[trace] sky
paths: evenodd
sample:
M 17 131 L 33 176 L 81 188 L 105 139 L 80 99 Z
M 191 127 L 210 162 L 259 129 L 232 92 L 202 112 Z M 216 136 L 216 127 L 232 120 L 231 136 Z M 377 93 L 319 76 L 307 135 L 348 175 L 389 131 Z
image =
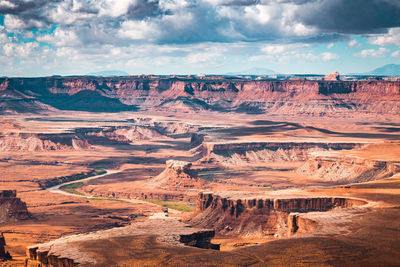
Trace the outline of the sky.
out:
M 324 74 L 336 71 L 343 73 L 363 73 L 384 65 L 400 63 L 400 0 L 0 0 L 0 76 L 27 76 L 82 75 L 93 72 L 108 70 L 121 70 L 133 75 L 140 74 L 221 74 L 255 68 L 269 68 L 279 73 L 294 74 Z

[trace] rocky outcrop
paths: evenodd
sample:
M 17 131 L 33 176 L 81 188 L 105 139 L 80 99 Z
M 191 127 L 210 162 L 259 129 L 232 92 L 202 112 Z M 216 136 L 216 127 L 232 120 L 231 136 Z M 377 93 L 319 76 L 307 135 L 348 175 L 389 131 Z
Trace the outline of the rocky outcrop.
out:
M 400 172 L 400 163 L 380 160 L 372 160 L 359 158 L 327 156 L 318 156 L 310 159 L 303 165 L 297 169 L 297 173 L 335 183 L 357 183 L 364 182 L 386 178 Z
M 304 161 L 308 159 L 310 152 L 330 150 L 348 150 L 361 147 L 363 144 L 353 143 L 349 143 L 305 142 L 255 142 L 253 143 L 203 143 L 203 148 L 200 150 L 203 156 L 203 160 L 209 162 L 215 161 L 225 164 L 239 165 L 254 162 L 265 162 L 288 161 Z
M 293 114 L 322 116 L 328 114 L 341 116 L 353 112 L 359 112 L 367 114 L 399 114 L 400 86 L 399 81 L 347 81 L 327 80 L 323 81 L 303 80 L 258 80 L 236 79 L 220 77 L 199 79 L 190 77 L 165 77 L 143 76 L 131 76 L 129 77 L 57 77 L 35 78 L 0 78 L 0 97 L 7 98 L 8 109 L 13 107 L 12 102 L 19 101 L 34 101 L 62 109 L 69 109 L 95 111 L 111 111 L 132 110 L 136 104 L 142 109 L 152 109 L 181 110 L 189 112 L 195 110 L 209 110 L 247 112 L 243 107 L 247 106 L 259 113 L 264 112 L 283 114 L 288 115 Z M 87 98 L 96 100 L 96 105 L 87 105 Z M 375 109 L 370 109 L 372 103 Z M 18 108 L 18 112 L 24 112 Z
M 102 129 L 99 131 L 90 131 L 85 135 L 89 138 L 94 137 L 92 136 L 106 138 L 106 139 L 124 143 L 129 143 L 133 141 L 151 140 L 156 138 L 160 138 L 165 137 L 155 129 L 151 127 L 141 126 L 134 125 L 136 126 L 116 127 L 109 127 Z M 100 142 L 97 142 L 94 140 L 95 144 Z
M 86 249 L 85 242 L 92 242 L 101 243 L 105 240 L 113 239 L 113 242 L 126 242 L 125 237 L 134 238 L 142 236 L 156 236 L 158 241 L 170 246 L 190 246 L 207 249 L 219 249 L 219 246 L 211 243 L 210 241 L 215 235 L 214 230 L 195 228 L 181 222 L 177 219 L 171 218 L 159 218 L 155 216 L 143 222 L 136 222 L 128 226 L 95 232 L 83 235 L 76 235 L 64 237 L 47 243 L 34 245 L 27 248 L 27 258 L 25 266 L 29 267 L 38 266 L 58 266 L 73 267 L 81 265 L 86 266 L 90 266 L 96 264 L 102 267 L 101 248 L 96 249 L 97 253 L 89 253 Z
M 7 134 L 0 135 L 0 151 L 24 151 L 33 152 L 62 151 L 83 150 L 91 148 L 87 140 L 84 140 L 72 134 L 42 134 L 20 133 L 9 133 Z
M 10 223 L 31 218 L 31 217 L 27 209 L 26 203 L 22 201 L 17 196 L 16 190 L 0 190 L 0 224 Z
M 337 197 L 271 198 L 259 196 L 250 197 L 250 194 L 242 198 L 223 196 L 211 193 L 200 193 L 197 201 L 195 216 L 188 221 L 197 227 L 213 227 L 218 233 L 228 235 L 257 236 L 257 237 L 272 236 L 281 237 L 294 234 L 304 225 L 310 225 L 310 223 L 299 223 L 299 216 L 291 216 L 291 213 L 304 213 L 316 211 L 324 212 L 337 208 L 346 208 L 366 204 L 366 202 L 362 200 Z
M 325 76 L 324 76 L 323 80 L 328 81 L 339 81 L 340 79 L 340 74 L 336 71 L 334 72 L 332 72 L 332 73 Z
M 166 189 L 177 190 L 195 188 L 203 188 L 207 182 L 204 180 L 198 177 L 196 172 L 191 169 L 192 163 L 183 161 L 171 160 L 166 160 L 166 169 L 161 173 L 157 176 L 151 179 L 148 183 L 151 187 L 156 188 L 164 188 Z

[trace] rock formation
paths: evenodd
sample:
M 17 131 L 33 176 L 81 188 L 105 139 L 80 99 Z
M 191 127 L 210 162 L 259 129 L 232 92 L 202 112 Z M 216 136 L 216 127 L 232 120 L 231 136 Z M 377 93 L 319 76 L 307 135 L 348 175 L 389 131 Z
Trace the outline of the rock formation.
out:
M 366 204 L 366 202 L 362 200 L 337 197 L 314 197 L 269 198 L 266 196 L 254 196 L 254 193 L 241 193 L 237 196 L 230 197 L 229 193 L 225 196 L 212 193 L 200 193 L 196 205 L 196 212 L 194 217 L 189 220 L 190 223 L 198 227 L 206 227 L 214 228 L 218 233 L 228 235 L 257 236 L 255 237 L 274 236 L 289 236 L 297 232 L 302 225 L 299 221 L 302 217 L 297 215 L 295 217 L 290 213 L 305 213 L 315 211 L 328 211 L 336 207 L 345 208 Z
M 128 143 L 133 141 L 150 140 L 157 138 L 165 137 L 157 131 L 154 127 L 138 126 L 136 125 L 134 126 L 108 127 L 101 130 L 97 131 L 88 132 L 87 135 L 90 139 L 91 136 L 102 137 L 107 139 L 125 143 Z
M 348 143 L 306 142 L 255 142 L 253 143 L 203 143 L 203 147 L 201 151 L 204 161 L 210 162 L 214 161 L 229 165 L 231 164 L 236 165 L 247 164 L 253 162 L 265 162 L 288 161 L 304 161 L 308 159 L 310 152 L 314 151 L 337 150 L 348 150 L 361 147 L 363 144 L 352 143 Z
M 393 81 L 343 81 L 331 80 L 319 81 L 295 79 L 291 80 L 253 80 L 225 78 L 221 77 L 200 79 L 184 77 L 178 78 L 145 76 L 129 77 L 57 77 L 35 78 L 0 78 L 0 98 L 7 99 L 0 104 L 0 112 L 33 112 L 51 108 L 96 111 L 115 111 L 132 110 L 138 106 L 141 110 L 158 109 L 181 109 L 188 112 L 195 110 L 209 110 L 243 112 L 255 112 L 260 113 L 267 112 L 272 114 L 324 116 L 328 114 L 335 116 L 356 112 L 366 114 L 399 114 L 400 88 L 399 82 Z M 95 99 L 95 103 L 87 104 L 87 98 Z M 249 111 L 244 107 L 252 107 Z M 98 108 L 93 110 L 94 105 Z
M 192 163 L 183 161 L 171 160 L 166 160 L 166 169 L 160 174 L 149 181 L 149 185 L 150 185 L 154 188 L 163 188 L 175 190 L 194 188 L 203 188 L 207 182 L 204 180 L 198 177 L 196 172 L 191 169 Z
M 3 224 L 12 222 L 16 222 L 22 220 L 29 219 L 30 215 L 27 209 L 26 203 L 17 198 L 17 194 L 16 190 L 0 190 L 0 224 Z
M 334 72 L 332 72 L 332 73 L 325 76 L 324 77 L 323 79 L 326 81 L 339 81 L 340 79 L 340 74 L 336 71 Z
M 78 150 L 89 149 L 90 146 L 87 140 L 83 140 L 75 135 L 69 134 L 43 134 L 19 133 L 9 133 L 5 135 L 0 135 L 0 151 L 24 151 L 33 152 L 56 151 L 65 151 Z
M 151 218 L 143 222 L 137 222 L 128 226 L 99 231 L 83 235 L 76 235 L 64 237 L 50 242 L 31 246 L 27 248 L 27 255 L 26 266 L 64 266 L 69 267 L 81 265 L 88 266 L 95 264 L 101 265 L 101 255 L 97 258 L 93 257 L 93 253 L 89 253 L 85 248 L 85 242 L 92 242 L 101 243 L 105 240 L 113 239 L 113 242 L 120 242 L 124 246 L 124 237 L 135 238 L 139 236 L 157 236 L 157 240 L 169 246 L 189 246 L 207 249 L 215 249 L 219 250 L 219 246 L 211 243 L 210 240 L 215 234 L 214 230 L 193 228 L 175 218 Z M 96 253 L 101 254 L 101 248 L 99 248 Z
M 371 160 L 358 158 L 346 157 L 345 158 L 332 156 L 319 156 L 308 160 L 305 164 L 296 170 L 300 174 L 305 175 L 336 183 L 357 183 L 364 182 L 386 178 L 400 172 L 400 163 L 378 160 Z

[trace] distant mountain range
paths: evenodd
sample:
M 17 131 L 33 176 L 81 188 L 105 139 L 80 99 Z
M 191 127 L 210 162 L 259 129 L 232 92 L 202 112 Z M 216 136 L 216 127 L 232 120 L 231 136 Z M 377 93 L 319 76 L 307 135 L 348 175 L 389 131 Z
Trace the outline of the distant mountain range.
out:
M 363 75 L 367 75 L 386 76 L 400 76 L 400 64 L 388 64 L 381 67 L 375 69 L 369 72 L 363 73 Z
M 269 75 L 278 74 L 278 73 L 270 69 L 264 68 L 250 68 L 252 69 L 242 70 L 244 71 L 234 72 L 227 73 L 224 75 Z
M 128 76 L 130 75 L 126 72 L 117 70 L 106 70 L 104 71 L 88 73 L 87 75 L 92 76 Z

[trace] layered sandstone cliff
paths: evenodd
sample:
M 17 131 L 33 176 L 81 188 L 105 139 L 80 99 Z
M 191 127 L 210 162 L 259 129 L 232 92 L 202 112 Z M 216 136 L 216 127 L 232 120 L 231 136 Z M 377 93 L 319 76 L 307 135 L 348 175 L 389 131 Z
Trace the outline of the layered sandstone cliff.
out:
M 241 197 L 236 196 L 232 197 L 228 195 L 225 196 L 212 193 L 200 193 L 197 201 L 195 216 L 188 221 L 195 226 L 214 228 L 218 233 L 228 235 L 254 236 L 258 237 L 271 236 L 282 237 L 289 236 L 297 232 L 301 227 L 300 219 L 298 215 L 295 216 L 291 213 L 304 213 L 317 211 L 322 212 L 328 211 L 337 208 L 346 208 L 365 204 L 366 202 L 362 200 L 337 197 L 303 197 L 281 198 L 269 198 L 266 196 L 255 196 L 251 197 L 252 194 L 245 194 Z M 311 226 L 308 223 L 303 225 Z M 305 228 L 300 230 L 304 232 Z
M 317 178 L 335 183 L 359 183 L 382 179 L 390 177 L 397 173 L 400 173 L 400 162 L 395 162 L 380 160 L 372 160 L 353 157 L 340 157 L 332 155 L 334 156 L 320 156 L 311 158 L 303 165 L 297 169 L 297 173 Z
M 24 151 L 33 152 L 56 151 L 64 151 L 79 150 L 90 149 L 90 146 L 87 140 L 84 140 L 77 136 L 73 134 L 43 134 L 21 133 L 9 133 L 0 135 L 0 151 Z
M 202 148 L 199 148 L 195 151 L 201 151 L 204 161 L 211 162 L 215 161 L 221 163 L 231 165 L 237 165 L 261 162 L 292 161 L 304 161 L 308 159 L 310 152 L 323 151 L 348 150 L 361 147 L 364 145 L 359 143 L 309 142 L 255 142 L 251 143 L 203 143 Z
M 17 196 L 16 190 L 0 190 L 0 224 L 15 222 L 28 219 L 31 217 L 27 209 L 26 203 L 22 201 Z
M 207 110 L 249 112 L 272 112 L 290 114 L 310 114 L 314 115 L 343 114 L 356 111 L 368 114 L 399 114 L 400 83 L 393 81 L 325 81 L 297 80 L 253 80 L 222 78 L 210 79 L 212 78 L 198 79 L 186 77 L 176 78 L 165 78 L 149 76 L 132 76 L 128 77 L 56 77 L 34 78 L 0 78 L 0 96 L 8 101 L 11 108 L 13 101 L 34 101 L 46 104 L 61 109 L 74 109 L 94 111 L 119 111 L 132 109 L 132 105 L 137 105 L 143 109 L 167 109 Z M 89 97 L 96 102 L 96 110 L 92 102 L 90 106 L 85 102 Z M 32 112 L 31 109 L 24 112 Z

